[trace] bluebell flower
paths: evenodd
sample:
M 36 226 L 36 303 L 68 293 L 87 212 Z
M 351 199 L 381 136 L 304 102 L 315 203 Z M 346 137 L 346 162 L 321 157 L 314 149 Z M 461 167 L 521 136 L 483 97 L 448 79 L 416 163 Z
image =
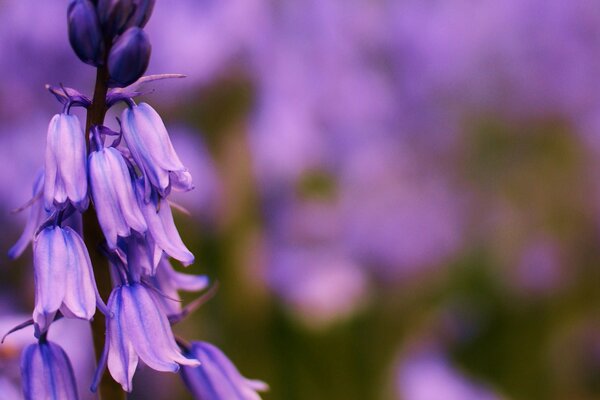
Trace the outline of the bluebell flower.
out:
M 114 250 L 117 246 L 117 237 L 128 237 L 131 233 L 131 229 L 141 233 L 146 232 L 147 226 L 142 215 L 133 191 L 131 176 L 123 157 L 117 149 L 109 147 L 91 153 L 89 157 L 89 176 L 92 195 L 99 222 L 109 247 Z
M 34 183 L 33 191 L 33 195 L 28 205 L 30 208 L 29 215 L 24 229 L 21 235 L 15 244 L 9 250 L 8 254 L 11 259 L 16 259 L 24 252 L 28 245 L 33 239 L 36 231 L 45 218 L 49 217 L 49 213 L 44 208 L 42 199 L 44 184 L 44 174 L 41 170 Z
M 121 120 L 122 124 L 123 135 L 134 159 L 146 178 L 156 189 L 161 196 L 165 197 L 172 187 L 177 190 L 191 190 L 193 186 L 191 180 L 191 176 L 180 160 L 174 149 L 163 121 L 155 110 L 145 102 L 128 108 L 123 111 Z M 146 201 L 148 201 L 149 187 L 146 187 Z
M 94 5 L 90 0 L 73 0 L 69 6 L 67 15 L 68 19 L 69 39 L 72 47 L 78 57 L 85 63 L 95 66 L 101 65 L 103 62 L 105 49 L 103 36 L 100 28 L 100 24 L 98 18 Z
M 67 200 L 74 205 L 79 211 L 84 211 L 88 205 L 86 155 L 86 149 L 85 138 L 78 118 L 74 115 L 61 113 L 54 116 L 48 127 L 45 161 L 44 196 L 46 210 L 51 210 L 55 208 L 61 209 L 67 206 Z
M 77 391 L 73 369 L 67 355 L 61 347 L 54 343 L 49 342 L 44 338 L 37 343 L 32 344 L 23 351 L 21 361 L 21 367 L 22 383 L 25 400 L 75 400 L 79 398 Z
M 90 320 L 95 312 L 97 291 L 89 255 L 81 237 L 70 227 L 50 226 L 43 229 L 37 236 L 34 243 L 34 262 L 36 293 L 36 300 L 33 318 L 42 332 L 46 331 L 55 314 L 59 310 L 66 316 Z
M 156 288 L 158 293 L 155 298 L 162 308 L 165 313 L 169 316 L 174 316 L 180 314 L 182 310 L 180 297 L 178 291 L 198 292 L 208 288 L 210 281 L 206 275 L 196 275 L 180 273 L 175 270 L 169 261 L 167 257 L 163 256 L 157 266 L 155 275 L 150 278 L 151 282 Z
M 180 365 L 192 367 L 199 365 L 198 361 L 184 356 L 176 343 L 167 317 L 155 301 L 148 288 L 139 283 L 134 283 L 116 287 L 111 294 L 108 304 L 110 316 L 107 320 L 107 330 L 104 354 L 101 364 L 107 362 L 109 370 L 113 378 L 122 385 L 123 390 L 132 391 L 132 379 L 139 359 L 155 370 L 175 372 L 179 370 Z M 91 388 L 96 389 L 97 380 Z M 99 371 L 104 367 L 100 364 Z
M 166 199 L 160 199 L 154 191 L 151 195 L 149 203 L 144 201 L 144 180 L 138 179 L 135 185 L 140 208 L 148 226 L 148 230 L 157 246 L 163 250 L 170 256 L 180 261 L 186 266 L 194 262 L 194 256 L 187 248 L 183 242 L 178 232 L 174 222 L 169 203 Z
M 148 66 L 151 52 L 151 45 L 147 34 L 140 27 L 131 27 L 126 30 L 116 41 L 111 48 L 108 59 L 108 67 L 111 79 L 111 85 L 122 87 L 130 85 L 142 77 Z
M 201 365 L 195 368 L 183 367 L 181 371 L 181 375 L 188 388 L 195 398 L 199 400 L 261 400 L 257 392 L 268 390 L 268 385 L 261 381 L 248 379 L 242 376 L 234 365 L 221 350 L 208 342 L 193 342 L 186 353 L 200 361 Z

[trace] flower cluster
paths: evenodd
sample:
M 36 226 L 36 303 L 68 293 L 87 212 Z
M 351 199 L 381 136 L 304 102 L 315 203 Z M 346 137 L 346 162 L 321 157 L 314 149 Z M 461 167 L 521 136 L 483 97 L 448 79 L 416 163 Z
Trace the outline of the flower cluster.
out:
M 176 259 L 185 266 L 194 262 L 194 256 L 183 243 L 175 225 L 168 197 L 172 191 L 188 191 L 193 188 L 191 175 L 179 159 L 161 117 L 150 105 L 133 101 L 143 83 L 168 76 L 143 77 L 150 57 L 150 41 L 143 29 L 153 10 L 154 0 L 72 0 L 68 9 L 69 38 L 76 55 L 84 62 L 98 68 L 99 78 L 93 100 L 71 88 L 47 87 L 63 105 L 63 111 L 53 117 L 48 128 L 44 168 L 36 181 L 29 222 L 22 236 L 10 252 L 10 257 L 18 257 L 33 240 L 35 281 L 35 307 L 32 320 L 38 341 L 23 352 L 21 367 L 26 399 L 74 399 L 78 397 L 71 364 L 66 354 L 58 345 L 47 340 L 47 332 L 53 322 L 63 317 L 92 320 L 97 308 L 106 316 L 105 344 L 92 387 L 95 391 L 106 368 L 125 391 L 132 391 L 132 379 L 140 359 L 154 370 L 175 372 L 185 365 L 182 373 L 188 386 L 200 399 L 257 399 L 256 390 L 265 388 L 264 384 L 245 380 L 221 352 L 206 344 L 188 345 L 175 338 L 171 326 L 190 312 L 190 307 L 181 308 L 178 290 L 201 291 L 208 287 L 207 277 L 182 274 L 174 270 L 168 258 Z M 113 287 L 106 306 L 98 290 L 94 270 L 105 266 L 92 265 L 88 245 L 96 246 L 108 261 Z M 127 105 L 119 120 L 119 128 L 116 132 L 104 125 L 104 113 L 120 101 Z M 88 215 L 96 215 L 102 243 L 94 243 L 95 238 L 83 237 L 83 223 L 89 223 Z M 89 110 L 85 131 L 76 115 L 70 112 L 74 106 Z M 106 88 L 98 101 L 98 82 Z M 103 117 L 94 119 L 99 110 Z

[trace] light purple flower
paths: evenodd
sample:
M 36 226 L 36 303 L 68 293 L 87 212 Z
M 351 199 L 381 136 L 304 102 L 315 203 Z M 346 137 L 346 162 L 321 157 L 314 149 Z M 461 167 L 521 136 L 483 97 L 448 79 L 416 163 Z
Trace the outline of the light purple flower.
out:
M 183 367 L 181 373 L 183 380 L 196 399 L 201 400 L 261 400 L 256 391 L 268 391 L 268 385 L 261 381 L 248 379 L 242 376 L 235 366 L 220 349 L 207 342 L 193 342 L 187 354 L 199 360 L 201 365 L 195 368 Z
M 123 390 L 132 391 L 132 381 L 139 359 L 152 368 L 159 371 L 169 371 L 174 372 L 179 370 L 179 365 L 186 365 L 192 367 L 200 364 L 197 360 L 187 358 L 183 356 L 176 343 L 167 317 L 156 303 L 148 288 L 139 283 L 135 283 L 116 287 L 111 294 L 108 305 L 111 314 L 107 321 L 107 329 L 105 347 L 102 363 L 107 361 L 109 370 L 113 378 L 122 385 Z M 94 390 L 97 382 L 92 386 Z
M 21 366 L 22 381 L 25 400 L 37 400 L 41 399 L 50 400 L 75 400 L 79 398 L 77 392 L 75 379 L 72 366 L 64 350 L 58 345 L 42 339 L 39 343 L 33 344 L 27 347 L 22 353 Z
M 91 191 L 99 222 L 109 247 L 114 250 L 117 246 L 117 237 L 128 237 L 131 233 L 131 229 L 141 233 L 145 232 L 147 227 L 138 205 L 133 189 L 131 177 L 123 156 L 117 149 L 109 147 L 91 153 L 89 157 L 89 171 Z
M 122 128 L 124 137 L 132 156 L 143 173 L 145 178 L 157 189 L 160 195 L 164 197 L 168 194 L 172 187 L 177 190 L 189 190 L 193 188 L 190 174 L 181 162 L 173 147 L 163 121 L 155 110 L 146 103 L 142 103 L 125 109 L 122 114 Z M 146 196 L 147 201 L 150 187 L 147 187 Z
M 163 256 L 159 263 L 155 274 L 151 279 L 158 292 L 155 298 L 167 315 L 171 316 L 179 314 L 182 310 L 180 298 L 178 292 L 181 290 L 191 292 L 201 291 L 207 288 L 209 284 L 209 280 L 207 276 L 201 275 L 184 274 L 176 271 L 169 262 L 168 258 Z
M 36 301 L 33 318 L 42 332 L 46 331 L 55 314 L 59 309 L 66 316 L 90 320 L 95 312 L 97 291 L 89 255 L 81 237 L 71 227 L 50 226 L 42 230 L 35 239 L 34 246 L 34 261 L 36 292 Z
M 397 377 L 397 391 L 399 399 L 420 400 L 498 400 L 502 398 L 496 394 L 489 388 L 470 379 L 452 366 L 445 356 L 438 349 L 423 349 L 410 354 L 400 364 Z
M 11 248 L 8 253 L 9 257 L 12 259 L 18 258 L 25 250 L 30 242 L 33 240 L 35 232 L 43 221 L 49 214 L 45 209 L 41 198 L 42 196 L 44 184 L 44 176 L 43 171 L 40 171 L 35 181 L 33 191 L 33 196 L 31 201 L 29 214 L 25 228 L 18 240 Z
M 186 266 L 194 262 L 194 255 L 187 249 L 180 236 L 174 223 L 170 205 L 166 199 L 160 199 L 154 191 L 151 195 L 147 203 L 144 199 L 144 182 L 140 179 L 135 183 L 139 205 L 148 227 L 149 232 L 157 246 L 163 250 L 170 256 L 180 261 Z
M 49 210 L 54 208 L 63 209 L 68 200 L 79 210 L 83 211 L 88 207 L 87 184 L 86 149 L 84 134 L 77 116 L 66 114 L 56 114 L 50 122 L 48 129 L 45 160 L 44 195 L 45 207 Z

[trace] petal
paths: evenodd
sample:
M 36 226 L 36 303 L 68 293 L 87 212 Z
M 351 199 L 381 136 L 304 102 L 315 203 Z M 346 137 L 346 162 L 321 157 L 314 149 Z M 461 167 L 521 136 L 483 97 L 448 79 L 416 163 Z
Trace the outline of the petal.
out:
M 107 338 L 109 349 L 108 351 L 107 364 L 112 377 L 121 384 L 123 390 L 130 392 L 132 389 L 132 381 L 138 362 L 138 356 L 133 346 L 126 333 L 121 319 L 122 307 L 122 287 L 117 287 L 111 294 L 108 305 L 112 315 L 107 321 Z
M 52 150 L 53 148 L 52 144 L 55 139 L 55 133 L 57 130 L 57 126 L 59 118 L 59 113 L 52 118 L 49 124 L 47 136 L 47 142 L 45 156 L 45 164 L 44 171 L 45 175 L 44 182 L 44 202 L 46 210 L 50 210 L 54 208 L 54 201 L 56 178 L 58 169 L 56 160 Z
M 65 291 L 66 267 L 69 261 L 69 256 L 61 228 L 57 227 L 49 227 L 42 230 L 35 241 L 34 250 L 34 271 L 36 291 L 36 303 L 34 315 L 34 319 L 38 324 L 39 322 L 35 317 L 36 314 L 49 314 L 58 310 L 64 297 Z
M 21 359 L 21 368 L 22 382 L 24 394 L 26 400 L 48 399 L 49 400 L 73 400 L 78 398 L 73 370 L 70 362 L 65 352 L 58 345 L 48 342 L 40 342 L 28 346 L 23 352 Z
M 177 371 L 179 368 L 178 364 L 197 365 L 198 361 L 188 359 L 182 355 L 175 341 L 167 318 L 155 302 L 146 288 L 139 284 L 132 285 L 123 287 L 123 313 L 121 317 L 128 336 L 133 343 L 136 351 L 142 360 L 153 369 L 161 371 Z
M 68 227 L 63 230 L 69 252 L 69 260 L 66 284 L 66 290 L 64 303 L 73 313 L 77 317 L 89 320 L 94 316 L 96 305 L 96 286 L 93 274 L 90 257 L 82 239 L 73 229 Z

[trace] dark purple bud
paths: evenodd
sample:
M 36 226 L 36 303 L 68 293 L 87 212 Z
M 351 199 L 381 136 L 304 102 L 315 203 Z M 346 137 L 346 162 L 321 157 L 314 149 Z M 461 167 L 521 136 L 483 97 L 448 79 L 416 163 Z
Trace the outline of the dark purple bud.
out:
M 135 4 L 135 12 L 131 16 L 127 22 L 127 27 L 134 27 L 132 26 L 144 27 L 148 21 L 152 13 L 155 4 L 155 0 L 134 0 Z
M 98 18 L 94 5 L 91 0 L 75 0 L 70 3 L 67 14 L 70 44 L 77 55 L 83 62 L 97 67 L 103 63 L 105 48 Z
M 107 37 L 112 38 L 122 33 L 126 29 L 126 25 L 129 20 L 134 14 L 136 7 L 135 0 L 98 0 L 97 5 L 98 15 L 101 27 Z
M 151 51 L 151 45 L 147 35 L 141 28 L 133 27 L 128 29 L 117 39 L 110 52 L 108 60 L 108 66 L 111 79 L 110 83 L 112 87 L 123 87 L 133 83 L 139 79 L 144 73 L 148 67 Z

